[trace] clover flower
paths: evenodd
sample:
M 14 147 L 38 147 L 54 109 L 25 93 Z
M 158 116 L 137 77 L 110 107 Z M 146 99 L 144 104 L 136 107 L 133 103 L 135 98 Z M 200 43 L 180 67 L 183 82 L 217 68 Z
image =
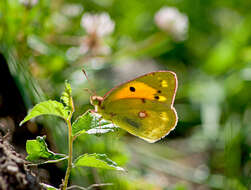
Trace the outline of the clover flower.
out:
M 155 22 L 158 27 L 162 30 L 168 33 L 177 41 L 181 41 L 185 40 L 187 36 L 188 26 L 188 17 L 184 14 L 180 13 L 178 9 L 171 7 L 162 7 L 155 15 Z
M 83 10 L 83 6 L 82 8 L 81 4 L 73 3 L 68 3 L 70 4 L 65 4 L 62 8 L 61 10 L 62 14 L 63 14 L 69 17 L 75 17 L 79 16 L 82 12 Z
M 115 23 L 112 21 L 110 17 L 107 13 L 95 14 L 85 13 L 87 14 L 84 14 L 81 20 L 81 26 L 85 29 L 88 34 L 91 34 L 96 33 L 97 36 L 102 37 L 111 34 L 114 30 Z
M 111 34 L 114 30 L 115 24 L 107 13 L 95 14 L 85 13 L 87 14 L 84 14 L 81 20 L 81 26 L 85 29 L 87 34 L 83 40 L 83 41 L 80 47 L 80 52 L 85 53 L 89 52 L 95 55 L 106 55 L 110 53 L 110 47 L 104 43 L 103 39 L 102 38 Z
M 19 0 L 20 3 L 27 7 L 31 7 L 35 6 L 38 2 L 38 0 Z

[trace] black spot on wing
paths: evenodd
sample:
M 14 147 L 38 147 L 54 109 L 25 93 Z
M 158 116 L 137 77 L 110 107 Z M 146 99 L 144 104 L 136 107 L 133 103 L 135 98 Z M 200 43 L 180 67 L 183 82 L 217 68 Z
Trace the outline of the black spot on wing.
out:
M 153 97 L 157 100 L 159 99 L 159 96 L 157 96 Z
M 134 121 L 133 120 L 126 117 L 125 119 L 124 117 L 124 121 L 130 125 L 136 128 L 139 128 L 140 126 L 140 124 Z
M 129 88 L 131 92 L 135 92 L 137 90 L 133 87 L 131 87 Z

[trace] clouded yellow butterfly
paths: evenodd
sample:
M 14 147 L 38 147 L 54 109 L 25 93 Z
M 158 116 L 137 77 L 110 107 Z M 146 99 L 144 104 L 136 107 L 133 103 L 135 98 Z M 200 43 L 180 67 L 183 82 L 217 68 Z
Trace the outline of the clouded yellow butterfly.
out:
M 177 78 L 175 73 L 170 71 L 158 71 L 156 72 L 152 72 L 139 77 L 122 84 L 114 88 L 103 97 L 97 96 L 95 95 L 91 96 L 91 102 L 95 107 L 95 111 L 101 115 L 104 119 L 112 121 L 116 125 L 132 134 L 152 143 L 166 136 L 169 132 L 175 128 L 178 119 L 175 108 L 173 106 L 178 83 L 177 82 Z

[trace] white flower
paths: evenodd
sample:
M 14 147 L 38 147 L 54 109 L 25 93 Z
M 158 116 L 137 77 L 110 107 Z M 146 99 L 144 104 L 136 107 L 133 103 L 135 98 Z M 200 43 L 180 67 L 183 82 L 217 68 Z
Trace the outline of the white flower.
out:
M 83 15 L 81 21 L 81 26 L 85 29 L 88 34 L 95 34 L 99 37 L 107 36 L 107 35 L 111 34 L 114 30 L 115 24 L 107 13 L 95 14 L 94 14 L 87 13 Z
M 61 12 L 65 15 L 71 17 L 75 17 L 79 16 L 82 12 L 83 10 L 83 6 L 82 8 L 81 4 L 76 4 L 70 3 L 72 4 L 66 4 L 62 7 Z
M 31 7 L 35 6 L 38 2 L 38 0 L 19 0 L 20 3 L 26 6 Z
M 85 13 L 82 17 L 81 22 L 81 26 L 85 29 L 87 34 L 84 38 L 80 46 L 80 53 L 82 54 L 86 54 L 88 53 L 94 56 L 99 55 L 108 55 L 111 51 L 110 47 L 104 42 L 103 37 L 104 37 L 110 34 L 114 31 L 115 24 L 107 13 L 95 14 Z
M 100 55 L 106 55 L 110 54 L 111 50 L 110 47 L 103 42 L 102 39 L 94 35 L 87 35 L 83 40 L 80 46 L 79 50 L 80 54 L 84 54 L 89 53 L 93 55 L 93 56 Z
M 172 35 L 175 40 L 180 41 L 185 40 L 186 38 L 187 33 L 188 29 L 188 17 L 184 14 L 180 13 L 178 9 L 170 7 L 162 7 L 155 15 L 155 22 L 156 24 L 160 29 L 165 31 Z

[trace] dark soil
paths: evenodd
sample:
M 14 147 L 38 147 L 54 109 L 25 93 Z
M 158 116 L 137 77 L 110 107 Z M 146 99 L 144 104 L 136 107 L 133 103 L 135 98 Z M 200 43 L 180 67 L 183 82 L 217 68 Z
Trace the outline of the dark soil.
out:
M 35 175 L 31 173 L 31 172 L 26 166 L 26 162 L 21 156 L 21 155 L 14 151 L 12 146 L 8 143 L 7 136 L 2 137 L 1 135 L 0 137 L 0 189 L 3 190 L 38 190 L 43 189 L 40 185 L 38 180 Z

